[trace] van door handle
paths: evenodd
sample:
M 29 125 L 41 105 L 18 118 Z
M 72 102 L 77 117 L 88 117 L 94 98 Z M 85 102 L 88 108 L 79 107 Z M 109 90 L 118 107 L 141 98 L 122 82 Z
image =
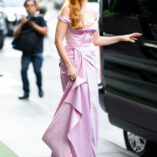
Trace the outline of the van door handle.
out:
M 151 48 L 157 49 L 157 42 L 149 41 L 145 41 L 141 44 L 144 46 Z

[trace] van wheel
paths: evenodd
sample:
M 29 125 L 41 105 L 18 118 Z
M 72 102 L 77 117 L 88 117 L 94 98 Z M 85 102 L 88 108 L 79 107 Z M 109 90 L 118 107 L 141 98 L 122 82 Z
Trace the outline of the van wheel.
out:
M 151 156 L 152 157 L 156 157 L 157 155 L 157 150 L 156 152 L 157 145 L 149 141 L 148 141 L 144 138 L 140 136 L 139 136 L 127 131 L 123 131 L 124 137 L 125 142 L 127 149 L 137 154 L 141 157 L 147 157 Z

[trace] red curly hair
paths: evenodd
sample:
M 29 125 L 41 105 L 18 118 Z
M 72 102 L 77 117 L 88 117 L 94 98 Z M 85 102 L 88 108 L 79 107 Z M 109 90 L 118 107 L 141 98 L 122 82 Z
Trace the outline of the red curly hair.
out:
M 83 18 L 81 13 L 81 9 L 83 5 L 84 1 L 86 2 L 89 0 L 69 0 L 69 4 L 70 16 L 72 27 L 74 29 L 83 29 Z

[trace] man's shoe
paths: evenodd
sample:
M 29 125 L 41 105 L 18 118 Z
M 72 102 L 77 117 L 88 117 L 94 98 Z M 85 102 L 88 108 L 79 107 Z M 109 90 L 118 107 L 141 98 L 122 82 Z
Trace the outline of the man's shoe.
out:
M 25 94 L 22 96 L 18 98 L 21 100 L 28 99 L 29 98 L 29 94 Z
M 43 97 L 44 95 L 43 90 L 41 89 L 39 89 L 39 97 Z

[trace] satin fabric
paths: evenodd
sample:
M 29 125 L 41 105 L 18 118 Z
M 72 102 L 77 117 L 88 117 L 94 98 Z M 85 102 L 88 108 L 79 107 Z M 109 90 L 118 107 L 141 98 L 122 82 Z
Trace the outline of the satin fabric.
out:
M 67 73 L 67 69 L 61 59 L 59 64 L 60 68 L 61 81 L 64 93 L 62 98 L 53 117 L 52 121 L 42 137 L 43 141 L 47 144 L 52 151 L 51 157 L 97 157 L 98 132 L 98 84 L 97 86 L 98 78 L 98 73 L 96 65 L 96 53 L 93 49 L 92 38 L 93 33 L 97 30 L 98 25 L 96 20 L 90 27 L 79 30 L 74 30 L 71 25 L 69 17 L 60 15 L 59 14 L 58 19 L 68 24 L 68 29 L 65 36 L 66 40 L 66 44 L 65 48 L 68 56 L 70 60 L 73 65 L 78 71 L 78 77 L 74 82 L 69 80 Z

